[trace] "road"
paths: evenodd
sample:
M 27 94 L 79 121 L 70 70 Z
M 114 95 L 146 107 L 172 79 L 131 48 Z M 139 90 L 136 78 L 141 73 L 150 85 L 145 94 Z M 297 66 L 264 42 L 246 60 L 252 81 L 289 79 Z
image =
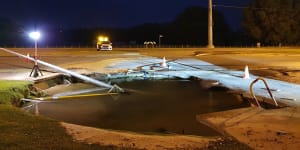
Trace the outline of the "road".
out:
M 300 84 L 300 48 L 258 48 L 260 49 L 252 48 L 216 48 L 212 50 L 204 48 L 185 48 L 181 49 L 155 48 L 156 49 L 148 48 L 141 49 L 135 48 L 116 48 L 112 51 L 97 51 L 93 48 L 40 48 L 38 51 L 39 59 L 63 67 L 77 69 L 84 68 L 88 71 L 102 71 L 106 72 L 108 70 L 103 70 L 106 63 L 113 63 L 113 61 L 118 61 L 124 59 L 136 59 L 141 56 L 135 55 L 123 55 L 131 52 L 131 54 L 138 53 L 148 56 L 152 56 L 160 58 L 165 57 L 169 60 L 171 59 L 184 58 L 193 58 L 200 59 L 207 62 L 230 69 L 243 70 L 247 64 L 249 67 L 250 73 L 260 76 L 296 83 Z M 0 70 L 15 69 L 31 69 L 33 64 L 29 63 L 25 60 L 4 52 L 0 51 Z M 31 57 L 34 53 L 34 49 L 14 48 L 10 49 L 15 51 L 25 55 L 29 54 Z M 48 68 L 42 67 L 42 69 L 50 69 Z M 84 66 L 80 65 L 84 63 Z

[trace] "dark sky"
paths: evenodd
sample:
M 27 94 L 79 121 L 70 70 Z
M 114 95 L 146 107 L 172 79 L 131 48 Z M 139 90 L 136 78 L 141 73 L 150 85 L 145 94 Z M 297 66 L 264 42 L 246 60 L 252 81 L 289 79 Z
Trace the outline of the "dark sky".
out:
M 171 21 L 186 8 L 190 6 L 200 6 L 207 7 L 208 0 L 1 0 L 0 13 L 0 17 L 7 17 L 12 19 L 16 22 L 23 25 L 24 27 L 29 28 L 36 25 L 40 28 L 53 27 L 96 27 L 94 26 L 103 27 L 129 27 L 145 23 L 159 23 Z M 227 21 L 233 29 L 239 28 L 239 22 L 242 16 L 242 9 L 235 8 L 215 7 L 215 9 L 221 10 L 224 14 Z M 252 0 L 213 0 L 213 4 L 221 4 L 228 5 L 243 6 Z

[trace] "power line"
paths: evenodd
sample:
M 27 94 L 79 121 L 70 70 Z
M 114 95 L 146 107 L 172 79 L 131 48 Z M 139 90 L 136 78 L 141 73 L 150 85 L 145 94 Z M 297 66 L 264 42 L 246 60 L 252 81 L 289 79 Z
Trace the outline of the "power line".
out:
M 244 6 L 230 5 L 218 4 L 214 4 L 213 7 L 218 7 L 229 8 L 242 9 L 246 9 L 261 10 L 270 10 L 279 9 L 283 10 L 287 11 L 285 10 L 292 11 L 298 11 L 300 10 L 289 8 L 280 8 L 276 7 L 278 8 L 273 7 L 275 8 L 267 7 L 269 8 L 259 7 Z
M 236 8 L 238 9 L 251 8 L 246 6 L 241 6 L 229 5 L 215 4 L 214 3 L 213 7 L 217 7 L 230 8 Z

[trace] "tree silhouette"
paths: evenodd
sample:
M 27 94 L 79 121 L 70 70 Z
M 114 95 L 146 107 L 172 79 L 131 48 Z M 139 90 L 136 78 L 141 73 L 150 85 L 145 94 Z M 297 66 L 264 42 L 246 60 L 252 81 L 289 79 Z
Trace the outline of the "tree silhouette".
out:
M 170 34 L 174 43 L 193 44 L 199 44 L 204 46 L 207 45 L 208 23 L 208 12 L 207 8 L 199 7 L 189 7 L 176 17 L 176 18 L 170 25 L 168 35 Z M 227 43 L 227 37 L 231 31 L 223 16 L 219 11 L 215 10 L 213 13 L 214 29 L 214 39 L 217 45 L 218 44 L 223 44 Z
M 262 42 L 266 44 L 276 44 L 280 43 L 291 44 L 299 44 L 300 40 L 300 34 L 299 30 L 300 24 L 300 0 L 254 0 L 250 5 L 250 7 L 245 9 L 244 14 L 243 26 L 246 32 L 253 38 L 258 41 Z
M 0 45 L 3 46 L 11 46 L 15 45 L 20 37 L 19 34 L 19 28 L 14 22 L 9 19 L 5 18 L 0 18 Z

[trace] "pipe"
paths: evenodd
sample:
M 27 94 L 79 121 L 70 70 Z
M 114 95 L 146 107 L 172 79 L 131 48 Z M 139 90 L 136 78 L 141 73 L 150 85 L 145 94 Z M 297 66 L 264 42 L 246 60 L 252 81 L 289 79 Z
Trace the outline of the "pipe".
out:
M 37 99 L 42 101 L 47 100 L 55 100 L 60 99 L 75 98 L 87 97 L 98 96 L 103 96 L 112 95 L 116 95 L 120 93 L 97 93 L 95 94 L 87 94 L 75 95 L 61 96 L 57 96 L 47 97 L 37 98 Z
M 51 68 L 57 70 L 61 72 L 66 73 L 83 80 L 98 86 L 101 86 L 109 88 L 113 88 L 113 86 L 109 84 L 102 82 L 86 76 L 73 72 L 68 70 L 51 64 L 40 60 L 37 60 L 37 62 L 41 64 Z M 4 48 L 0 48 L 0 50 L 2 50 L 11 54 L 16 55 L 23 58 L 28 59 L 32 61 L 35 61 L 35 59 L 28 56 L 23 55 L 18 53 Z

